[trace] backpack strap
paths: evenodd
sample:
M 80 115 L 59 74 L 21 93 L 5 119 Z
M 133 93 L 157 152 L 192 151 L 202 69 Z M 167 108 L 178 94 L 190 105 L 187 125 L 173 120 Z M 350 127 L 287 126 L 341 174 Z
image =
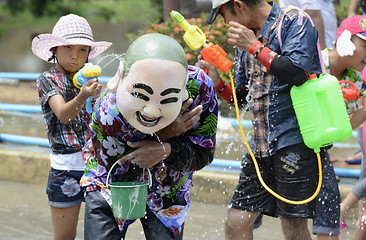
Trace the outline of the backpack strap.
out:
M 283 22 L 284 17 L 286 13 L 290 12 L 292 10 L 296 10 L 299 12 L 298 25 L 302 25 L 303 21 L 304 16 L 305 17 L 309 19 L 313 27 L 315 26 L 310 16 L 300 8 L 292 5 L 290 5 L 285 9 L 284 14 L 284 15 L 281 19 L 279 25 L 278 23 L 278 28 L 277 33 L 280 46 L 281 50 L 282 49 L 282 45 L 281 30 Z M 318 37 L 317 44 L 317 48 L 319 60 L 321 65 L 322 73 L 324 73 L 326 72 L 324 64 L 322 57 L 321 50 L 319 42 L 319 38 Z

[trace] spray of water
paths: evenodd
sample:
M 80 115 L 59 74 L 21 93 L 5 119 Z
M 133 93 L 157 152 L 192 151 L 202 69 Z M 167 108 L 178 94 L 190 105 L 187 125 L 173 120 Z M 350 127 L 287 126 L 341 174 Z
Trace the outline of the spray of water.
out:
M 139 192 L 139 188 L 134 188 L 134 190 L 129 196 L 130 207 L 129 210 L 128 215 L 129 217 L 132 213 L 137 203 L 138 204 L 139 204 L 138 200 Z
M 111 53 L 113 54 L 109 54 L 101 58 L 96 64 L 100 66 L 100 63 L 104 60 L 108 58 L 112 58 L 111 60 L 104 65 L 100 67 L 103 68 L 102 69 L 106 67 L 111 63 L 116 60 L 118 60 L 120 62 L 124 60 L 125 53 L 121 54 Z
M 156 133 L 152 133 L 152 136 L 155 136 L 160 144 L 162 145 L 164 153 L 166 153 L 166 149 L 163 143 L 160 139 L 158 135 Z M 166 157 L 166 155 L 163 156 Z

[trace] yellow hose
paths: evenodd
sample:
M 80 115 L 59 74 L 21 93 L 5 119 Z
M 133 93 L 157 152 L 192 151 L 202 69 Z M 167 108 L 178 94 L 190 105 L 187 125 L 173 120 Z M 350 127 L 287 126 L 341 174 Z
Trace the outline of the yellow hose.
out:
M 320 190 L 322 183 L 322 173 L 321 160 L 319 152 L 316 153 L 318 161 L 319 175 L 319 179 L 317 188 L 313 195 L 307 199 L 299 201 L 295 201 L 293 200 L 287 199 L 281 196 L 268 187 L 264 181 L 261 175 L 258 164 L 254 155 L 246 139 L 241 123 L 238 105 L 236 96 L 235 85 L 234 83 L 232 74 L 230 69 L 229 68 L 229 72 L 232 89 L 233 96 L 236 113 L 237 118 L 242 137 L 243 137 L 244 141 L 249 152 L 253 160 L 258 178 L 263 187 L 270 193 L 277 198 L 285 202 L 290 204 L 297 205 L 305 204 L 313 200 L 318 194 Z

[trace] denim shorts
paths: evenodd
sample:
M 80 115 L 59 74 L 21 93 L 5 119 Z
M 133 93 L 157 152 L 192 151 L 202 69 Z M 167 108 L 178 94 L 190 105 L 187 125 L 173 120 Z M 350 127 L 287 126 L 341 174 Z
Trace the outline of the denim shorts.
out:
M 266 158 L 258 158 L 256 159 L 261 171 L 261 175 L 266 185 L 278 194 L 288 199 L 298 201 L 307 199 L 314 194 L 318 183 L 318 170 L 317 157 L 313 150 L 308 148 L 302 143 L 281 149 L 273 156 Z M 241 171 L 239 181 L 231 202 L 231 207 L 239 210 L 255 212 L 260 212 L 270 216 L 279 216 L 298 218 L 315 218 L 316 214 L 316 199 L 310 202 L 302 205 L 293 205 L 279 200 L 272 195 L 263 187 L 258 178 L 253 161 L 250 155 L 246 154 L 243 159 L 241 165 Z M 322 151 L 322 159 L 324 159 L 324 151 Z
M 317 197 L 317 215 L 313 222 L 313 234 L 338 235 L 340 234 L 339 222 L 340 220 L 340 208 L 341 198 L 335 173 L 331 162 L 330 161 L 328 153 L 325 160 L 323 164 L 323 181 L 322 186 L 319 193 Z
M 63 208 L 75 206 L 81 203 L 84 199 L 84 194 L 79 182 L 81 178 L 85 171 L 78 171 L 58 170 L 51 168 L 49 172 L 48 184 L 47 185 L 46 192 L 48 196 L 50 206 L 58 208 Z

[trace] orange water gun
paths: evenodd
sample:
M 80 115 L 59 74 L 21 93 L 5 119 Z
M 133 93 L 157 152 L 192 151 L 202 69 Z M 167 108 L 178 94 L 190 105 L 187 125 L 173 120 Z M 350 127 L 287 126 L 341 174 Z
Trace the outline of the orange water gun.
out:
M 206 37 L 202 30 L 198 27 L 194 25 L 190 25 L 180 13 L 176 11 L 172 10 L 170 14 L 175 23 L 176 23 L 185 30 L 185 35 L 184 33 L 183 39 L 192 50 L 196 50 L 202 47 L 201 54 L 204 60 L 212 64 L 220 69 L 224 73 L 230 69 L 233 64 L 230 60 L 226 58 L 227 53 L 218 45 L 214 45 L 212 42 L 206 43 Z M 207 74 L 207 68 L 206 70 Z
M 365 97 L 366 95 L 366 91 L 362 91 L 362 92 L 355 86 L 354 82 L 347 80 L 340 80 L 339 83 L 342 84 L 346 83 L 347 85 L 347 87 L 341 87 L 342 92 L 343 94 L 343 98 L 349 100 L 358 100 L 361 96 Z

